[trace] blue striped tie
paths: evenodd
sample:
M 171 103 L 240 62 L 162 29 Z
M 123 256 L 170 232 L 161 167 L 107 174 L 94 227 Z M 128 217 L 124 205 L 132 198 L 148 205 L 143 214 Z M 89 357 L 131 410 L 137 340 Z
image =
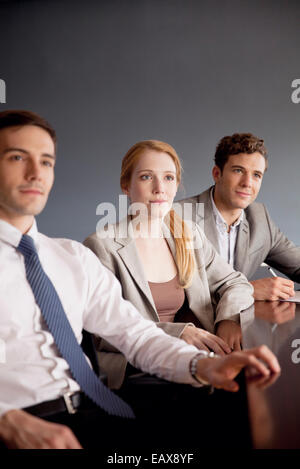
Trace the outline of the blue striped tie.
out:
M 64 310 L 58 295 L 52 283 L 44 271 L 42 267 L 32 238 L 27 235 L 23 235 L 17 250 L 24 254 L 27 279 L 31 287 L 37 303 L 44 319 L 60 353 L 67 362 L 74 378 L 79 385 L 82 391 L 94 402 L 103 409 L 110 414 L 122 417 L 134 418 L 133 412 L 130 406 L 116 395 L 104 385 L 90 367 L 72 329 Z

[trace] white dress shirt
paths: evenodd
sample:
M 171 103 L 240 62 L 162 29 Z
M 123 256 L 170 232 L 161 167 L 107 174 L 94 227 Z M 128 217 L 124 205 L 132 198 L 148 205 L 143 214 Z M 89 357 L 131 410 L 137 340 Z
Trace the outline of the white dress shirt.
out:
M 234 255 L 237 236 L 240 224 L 242 222 L 244 215 L 243 209 L 240 216 L 230 227 L 228 225 L 219 211 L 216 206 L 213 197 L 213 187 L 210 194 L 212 206 L 216 224 L 218 239 L 219 252 L 222 258 L 229 264 L 234 265 Z
M 28 233 L 34 240 L 42 266 L 54 285 L 79 343 L 81 342 L 83 328 L 90 332 L 99 334 L 123 352 L 134 366 L 171 381 L 196 384 L 189 371 L 190 360 L 199 353 L 198 349 L 166 334 L 152 321 L 143 319 L 133 305 L 122 298 L 120 284 L 113 274 L 101 264 L 98 258 L 87 248 L 78 242 L 66 239 L 52 239 L 38 232 L 35 221 Z M 79 386 L 71 376 L 67 362 L 60 357 L 52 336 L 46 327 L 26 276 L 23 256 L 16 249 L 23 234 L 10 224 L 0 220 L 0 303 L 1 307 L 0 322 L 0 333 L 2 356 L 0 363 L 1 382 L 0 391 L 0 415 L 13 408 L 22 408 L 56 398 L 66 392 L 79 390 Z

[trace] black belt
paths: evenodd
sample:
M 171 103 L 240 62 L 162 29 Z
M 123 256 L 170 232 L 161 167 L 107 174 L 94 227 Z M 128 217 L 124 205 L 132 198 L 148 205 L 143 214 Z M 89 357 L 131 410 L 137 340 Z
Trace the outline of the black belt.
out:
M 95 406 L 82 392 L 78 391 L 79 392 L 72 393 L 68 392 L 59 398 L 52 400 L 40 403 L 29 407 L 23 408 L 23 410 L 33 415 L 40 417 L 46 417 L 57 413 L 66 412 L 70 414 L 76 413 L 79 409 L 95 407 Z

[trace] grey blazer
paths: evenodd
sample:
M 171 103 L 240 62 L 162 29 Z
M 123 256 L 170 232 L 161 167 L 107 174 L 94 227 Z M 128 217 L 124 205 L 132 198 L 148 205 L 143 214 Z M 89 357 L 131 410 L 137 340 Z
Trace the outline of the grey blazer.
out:
M 185 290 L 190 308 L 200 322 L 203 328 L 214 333 L 216 323 L 225 319 L 239 321 L 239 313 L 253 304 L 252 287 L 241 273 L 235 271 L 218 255 L 199 228 L 195 226 L 194 233 L 197 248 L 195 251 L 196 269 L 191 286 Z M 121 283 L 123 297 L 134 305 L 142 316 L 153 321 L 167 333 L 175 337 L 179 337 L 187 323 L 164 323 L 160 322 L 150 289 L 141 264 L 134 240 L 127 232 L 128 220 L 126 219 L 115 225 L 110 225 L 111 237 L 101 238 L 104 232 L 91 234 L 83 243 L 92 250 L 106 267 L 111 270 Z M 119 388 L 123 381 L 127 363 L 125 357 L 109 344 L 102 339 L 98 337 L 97 345 L 99 364 L 102 370 L 108 377 L 108 385 L 112 388 Z M 165 225 L 163 230 L 171 251 L 175 258 L 175 243 L 167 227 Z M 211 306 L 213 301 L 217 307 Z
M 249 207 L 245 209 L 245 216 L 239 228 L 235 251 L 235 257 L 234 268 L 242 273 L 250 280 L 262 262 L 265 262 L 272 267 L 277 269 L 295 282 L 300 282 L 300 248 L 290 241 L 288 239 L 273 222 L 267 210 L 263 204 L 254 202 Z M 179 203 L 191 203 L 193 206 L 193 220 L 203 228 L 206 236 L 218 252 L 218 247 L 217 230 L 210 195 L 210 188 L 196 196 L 179 201 Z M 204 217 L 203 214 L 203 206 L 198 204 L 204 204 Z

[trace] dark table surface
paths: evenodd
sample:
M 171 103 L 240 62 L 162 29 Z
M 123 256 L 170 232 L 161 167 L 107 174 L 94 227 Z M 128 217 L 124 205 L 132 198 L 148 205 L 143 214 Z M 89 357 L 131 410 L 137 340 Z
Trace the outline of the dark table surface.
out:
M 249 420 L 254 448 L 274 449 L 279 448 L 283 449 L 300 448 L 300 304 L 285 302 L 255 302 L 254 306 L 241 314 L 241 324 L 243 336 L 243 348 L 251 348 L 263 344 L 267 345 L 275 354 L 281 366 L 281 373 L 271 385 L 264 389 L 258 388 L 250 384 L 247 385 L 248 405 Z

